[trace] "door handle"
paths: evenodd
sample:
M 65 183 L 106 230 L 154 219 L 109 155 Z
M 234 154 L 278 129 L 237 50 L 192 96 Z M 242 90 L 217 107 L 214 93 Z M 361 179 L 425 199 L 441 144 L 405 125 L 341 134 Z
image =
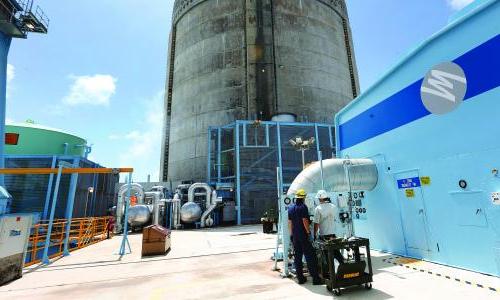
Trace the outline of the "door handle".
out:
M 477 215 L 482 212 L 482 209 L 480 208 L 478 208 L 476 212 L 476 216 Z
M 424 212 L 423 208 L 422 210 L 421 208 L 419 211 L 419 214 L 423 214 Z

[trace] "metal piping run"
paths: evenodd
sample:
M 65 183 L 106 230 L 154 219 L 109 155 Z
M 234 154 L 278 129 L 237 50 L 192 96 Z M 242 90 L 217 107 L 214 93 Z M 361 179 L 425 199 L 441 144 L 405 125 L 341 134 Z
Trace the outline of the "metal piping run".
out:
M 172 201 L 172 208 L 173 224 L 173 228 L 178 229 L 180 226 L 180 219 L 181 219 L 180 215 L 181 205 L 181 201 L 180 197 L 178 193 L 176 193 L 173 198 Z
M 129 190 L 129 186 L 130 185 L 126 184 L 121 186 L 118 195 L 118 200 L 116 212 L 116 218 L 117 220 L 116 225 L 116 229 L 119 233 L 122 229 L 122 222 L 124 211 L 125 201 L 123 200 L 127 197 L 126 195 Z M 138 203 L 144 203 L 144 197 L 145 195 L 143 187 L 139 184 L 135 183 L 131 183 L 130 188 L 131 194 L 135 194 L 137 197 Z
M 213 221 L 214 220 L 209 217 L 212 212 L 216 209 L 219 204 L 223 202 L 221 198 L 217 198 L 217 194 L 215 190 L 214 190 L 211 195 L 210 203 L 207 207 L 201 218 L 201 227 L 210 227 L 213 225 Z M 208 198 L 207 200 L 207 204 L 208 204 Z
M 160 192 L 146 192 L 145 195 L 148 196 L 152 196 L 153 198 L 153 214 L 152 212 L 153 218 L 153 225 L 159 225 L 159 206 L 162 199 L 161 200 L 162 193 Z
M 210 201 L 212 190 L 212 188 L 206 183 L 195 183 L 191 185 L 188 190 L 188 202 L 194 202 L 195 190 L 201 188 L 205 190 L 206 194 L 206 203 L 207 207 L 210 206 Z
M 328 191 L 335 192 L 362 191 L 369 191 L 374 189 L 378 182 L 378 173 L 376 165 L 371 159 L 328 159 L 322 161 L 323 169 L 324 189 Z M 315 162 L 300 173 L 295 179 L 288 190 L 288 195 L 295 194 L 299 189 L 303 189 L 308 193 L 312 193 L 322 189 L 321 180 L 321 163 Z M 345 165 L 349 166 L 347 175 Z

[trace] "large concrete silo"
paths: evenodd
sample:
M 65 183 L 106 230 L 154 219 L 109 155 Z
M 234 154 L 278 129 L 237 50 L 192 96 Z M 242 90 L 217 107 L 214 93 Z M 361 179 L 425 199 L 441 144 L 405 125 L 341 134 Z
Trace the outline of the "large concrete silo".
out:
M 292 113 L 298 116 L 298 121 L 333 123 L 333 115 L 357 95 L 359 88 L 350 27 L 344 0 L 176 0 L 174 5 L 173 24 L 170 39 L 166 97 L 165 102 L 165 123 L 160 180 L 171 180 L 176 183 L 182 180 L 204 181 L 206 176 L 207 152 L 207 131 L 209 126 L 221 126 L 237 120 L 259 119 L 268 120 L 276 113 Z

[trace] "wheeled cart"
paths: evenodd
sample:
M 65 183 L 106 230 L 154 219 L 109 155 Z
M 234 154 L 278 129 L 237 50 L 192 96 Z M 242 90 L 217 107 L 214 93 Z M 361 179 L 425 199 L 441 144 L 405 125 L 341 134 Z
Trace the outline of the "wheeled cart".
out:
M 342 293 L 341 289 L 354 286 L 363 286 L 367 289 L 371 289 L 373 280 L 373 274 L 369 244 L 369 240 L 365 238 L 353 237 L 347 240 L 341 239 L 332 239 L 325 241 L 319 241 L 314 244 L 317 252 L 320 271 L 320 274 L 325 281 L 328 290 L 338 296 Z M 342 254 L 344 262 L 339 264 L 334 258 L 338 258 L 341 253 L 347 254 L 347 256 Z

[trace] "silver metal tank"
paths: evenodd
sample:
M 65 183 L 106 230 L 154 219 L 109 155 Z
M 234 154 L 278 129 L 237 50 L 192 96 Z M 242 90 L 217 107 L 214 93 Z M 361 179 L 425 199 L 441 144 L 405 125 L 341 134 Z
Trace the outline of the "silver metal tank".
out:
M 128 213 L 128 223 L 129 223 L 131 227 L 139 227 L 143 226 L 149 222 L 150 222 L 151 218 L 151 209 L 149 206 L 145 205 L 136 205 L 130 207 Z
M 298 1 L 272 0 L 176 0 L 174 4 L 173 23 L 170 39 L 165 102 L 165 121 L 162 151 L 161 180 L 177 183 L 183 180 L 205 180 L 207 163 L 207 131 L 209 126 L 222 126 L 237 120 L 270 120 L 272 116 L 283 112 L 297 115 L 297 121 L 333 123 L 335 113 L 357 96 L 359 88 L 348 16 L 344 0 L 302 0 Z
M 202 211 L 200 207 L 197 203 L 193 202 L 186 202 L 181 208 L 181 218 L 182 222 L 187 223 L 192 223 L 196 222 L 201 219 Z

